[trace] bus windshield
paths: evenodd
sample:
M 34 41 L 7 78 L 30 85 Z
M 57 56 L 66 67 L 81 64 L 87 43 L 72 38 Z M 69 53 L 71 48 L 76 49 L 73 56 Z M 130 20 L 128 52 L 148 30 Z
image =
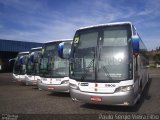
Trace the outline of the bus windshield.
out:
M 27 66 L 26 73 L 29 74 L 33 73 L 34 69 L 33 63 L 30 61 L 28 61 Z
M 84 81 L 104 81 L 102 82 L 112 81 L 112 82 L 120 80 L 125 80 L 130 79 L 131 76 L 131 72 L 132 62 L 130 58 L 131 56 L 129 53 L 130 49 L 129 38 L 131 33 L 131 29 L 128 29 L 128 26 L 110 26 L 104 28 L 100 31 L 94 28 L 94 29 L 86 31 L 81 30 L 81 31 L 76 33 L 75 38 L 75 40 L 78 39 L 78 42 L 74 40 L 73 47 L 73 51 L 71 56 L 74 58 L 71 62 L 70 71 L 70 77 L 77 80 Z
M 24 75 L 26 72 L 26 67 L 27 59 L 27 55 L 18 55 L 15 61 L 13 71 L 14 74 Z M 22 57 L 23 57 L 23 58 L 22 59 Z
M 57 49 L 57 45 L 59 44 L 53 44 L 46 46 L 46 47 L 43 54 L 43 58 L 41 60 L 40 69 L 40 73 L 44 75 L 41 76 L 46 77 L 55 77 L 59 78 L 68 76 L 69 72 L 69 64 L 68 60 L 62 59 L 58 56 Z
M 41 56 L 41 52 L 39 51 L 32 51 L 34 52 L 30 52 L 27 65 L 26 69 L 26 73 L 29 75 L 35 75 L 39 73 L 39 69 L 38 65 L 39 67 L 39 63 Z M 34 62 L 33 60 L 34 58 Z
M 13 71 L 14 74 L 19 74 L 20 72 L 21 65 L 17 62 L 17 59 L 14 64 Z

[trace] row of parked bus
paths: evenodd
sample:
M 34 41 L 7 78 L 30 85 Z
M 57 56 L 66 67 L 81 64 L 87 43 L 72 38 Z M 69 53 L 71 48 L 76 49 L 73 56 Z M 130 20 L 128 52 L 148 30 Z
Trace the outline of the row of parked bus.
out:
M 66 49 L 70 50 L 72 40 L 68 39 L 64 40 L 55 40 L 51 42 L 48 42 L 44 43 L 43 47 L 32 48 L 30 51 L 26 52 L 20 52 L 17 57 L 15 61 L 13 73 L 14 78 L 19 82 L 20 82 L 26 85 L 38 85 L 38 88 L 41 90 L 47 90 L 51 91 L 64 92 L 69 90 L 69 59 L 64 59 L 60 57 L 61 52 L 64 43 L 69 45 L 70 46 Z
M 73 101 L 81 101 L 87 103 L 99 104 L 112 105 L 119 105 L 132 106 L 136 104 L 140 97 L 149 79 L 149 75 L 147 67 L 148 63 L 148 58 L 146 54 L 147 50 L 142 40 L 136 30 L 134 26 L 131 22 L 120 22 L 118 23 L 107 23 L 109 24 L 91 26 L 78 29 L 75 34 L 73 40 L 60 40 L 49 42 L 44 43 L 43 47 L 33 48 L 28 52 L 20 52 L 15 60 L 15 63 L 13 73 L 14 78 L 19 82 L 21 82 L 27 85 L 37 85 L 40 90 L 46 90 L 54 92 L 70 92 L 70 95 Z

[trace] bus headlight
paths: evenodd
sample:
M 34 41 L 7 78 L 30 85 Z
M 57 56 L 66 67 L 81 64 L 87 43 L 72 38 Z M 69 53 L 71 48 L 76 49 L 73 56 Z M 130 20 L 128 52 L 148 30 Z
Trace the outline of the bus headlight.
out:
M 117 88 L 115 92 L 124 92 L 129 91 L 133 89 L 133 85 L 128 85 L 130 86 L 122 86 Z
M 62 81 L 61 84 L 69 84 L 69 80 L 64 80 L 66 81 Z
M 71 83 L 69 84 L 70 88 L 74 89 L 79 90 L 79 89 L 78 85 Z

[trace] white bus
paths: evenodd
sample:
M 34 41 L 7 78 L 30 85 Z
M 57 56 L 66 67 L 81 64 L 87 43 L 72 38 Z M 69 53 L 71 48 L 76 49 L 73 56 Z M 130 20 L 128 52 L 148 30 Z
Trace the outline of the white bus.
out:
M 69 60 L 60 58 L 58 52 L 61 52 L 60 49 L 61 48 L 63 43 L 70 42 L 73 40 L 69 39 L 64 39 L 62 40 L 55 40 L 51 42 L 44 43 L 42 57 L 40 64 L 39 74 L 41 78 L 42 79 L 38 80 L 38 86 L 39 90 L 44 90 L 56 92 L 68 92 L 69 90 L 69 76 L 68 78 L 69 72 Z
M 16 81 L 21 83 L 25 83 L 26 66 L 29 52 L 28 51 L 26 52 L 22 52 L 18 53 L 17 58 L 16 56 L 15 61 L 13 69 L 13 77 Z
M 101 25 L 99 25 L 82 28 L 76 31 L 73 42 L 71 50 L 70 61 L 69 78 L 70 86 L 70 94 L 73 101 L 81 101 L 87 103 L 99 104 L 110 105 L 121 105 L 132 106 L 136 104 L 140 97 L 144 88 L 148 81 L 149 77 L 147 67 L 148 63 L 148 59 L 145 53 L 147 49 L 141 39 L 136 30 L 134 26 L 131 22 L 120 22 L 118 23 L 112 23 Z
M 39 66 L 40 60 L 42 56 L 42 47 L 35 47 L 37 48 L 32 48 L 29 52 L 28 60 L 26 68 L 25 83 L 27 85 L 37 85 L 37 80 L 40 79 L 39 72 Z

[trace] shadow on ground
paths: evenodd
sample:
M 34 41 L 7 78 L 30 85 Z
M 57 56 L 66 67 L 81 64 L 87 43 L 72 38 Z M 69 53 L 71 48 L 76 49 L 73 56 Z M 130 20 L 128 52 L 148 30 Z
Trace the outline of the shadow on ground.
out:
M 64 97 L 70 97 L 70 93 L 64 92 L 51 92 L 47 95 L 51 96 Z

